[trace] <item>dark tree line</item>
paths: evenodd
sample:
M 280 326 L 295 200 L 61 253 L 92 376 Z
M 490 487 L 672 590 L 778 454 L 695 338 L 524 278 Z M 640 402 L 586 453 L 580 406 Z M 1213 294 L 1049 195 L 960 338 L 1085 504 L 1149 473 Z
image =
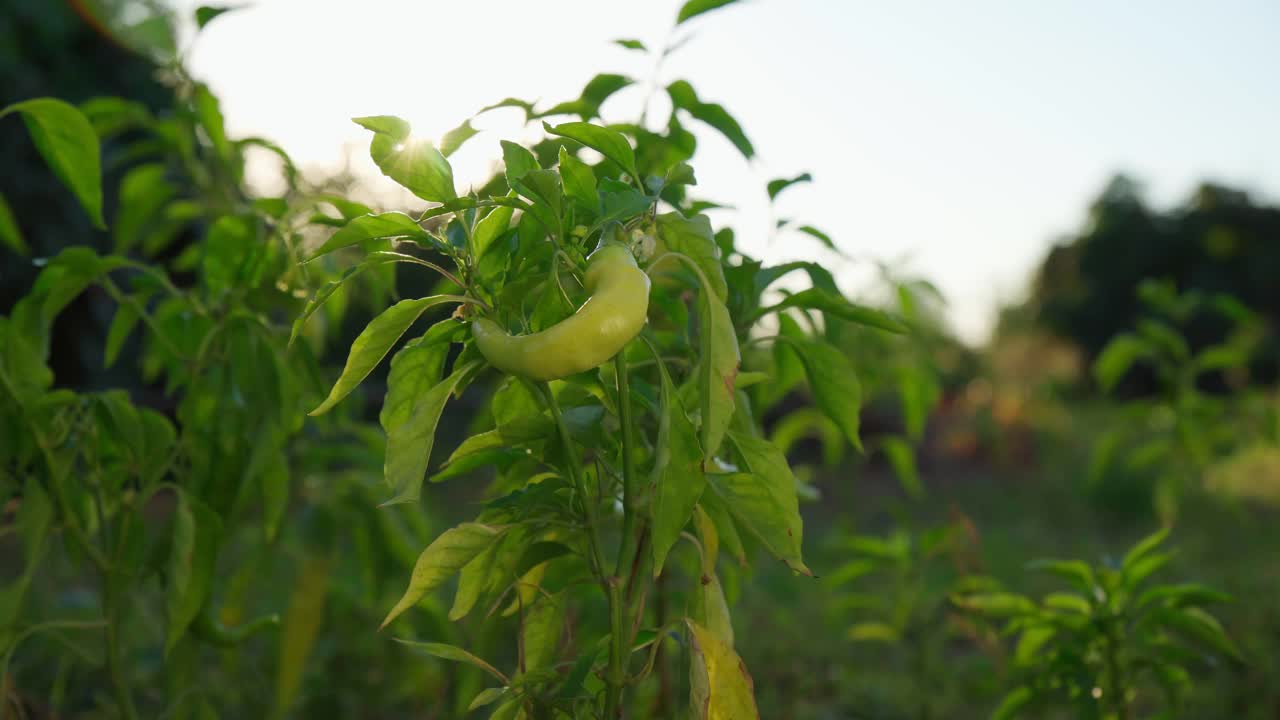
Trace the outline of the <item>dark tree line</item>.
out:
M 1148 205 L 1138 184 L 1125 176 L 1113 178 L 1089 209 L 1084 229 L 1053 247 L 1035 274 L 1030 298 L 1024 306 L 1005 313 L 1004 327 L 1020 318 L 1077 344 L 1088 358 L 1094 358 L 1114 335 L 1132 327 L 1145 311 L 1136 290 L 1145 279 L 1157 279 L 1173 283 L 1178 291 L 1230 295 L 1260 315 L 1273 337 L 1280 326 L 1280 208 L 1258 202 L 1245 191 L 1204 182 L 1184 203 L 1164 211 Z M 1221 341 L 1230 328 L 1230 321 L 1219 313 L 1197 313 L 1183 329 L 1193 349 Z M 1273 382 L 1280 353 L 1274 340 L 1268 340 L 1257 350 L 1254 378 Z

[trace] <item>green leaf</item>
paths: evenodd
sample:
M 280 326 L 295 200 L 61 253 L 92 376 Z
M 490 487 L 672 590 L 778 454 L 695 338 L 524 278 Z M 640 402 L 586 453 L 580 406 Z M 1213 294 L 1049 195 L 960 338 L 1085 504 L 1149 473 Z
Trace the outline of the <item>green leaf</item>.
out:
M 598 115 L 599 108 L 608 98 L 617 92 L 633 84 L 634 80 L 625 76 L 609 73 L 602 73 L 594 76 L 584 87 L 580 95 L 580 99 L 589 105 L 591 118 Z
M 691 620 L 685 619 L 689 632 L 690 672 L 690 717 L 699 720 L 758 720 L 759 716 L 753 694 L 753 682 L 744 665 L 733 649 L 722 642 L 714 633 Z
M 472 238 L 472 248 L 477 258 L 482 257 L 495 240 L 508 230 L 510 221 L 514 212 L 514 208 L 507 206 L 499 206 L 490 211 L 476 226 Z
M 290 469 L 287 457 L 284 453 L 277 453 L 257 479 L 261 489 L 264 538 L 269 542 L 273 542 L 277 535 L 288 506 L 290 482 Z
M 335 194 L 323 194 L 316 198 L 332 205 L 342 216 L 345 220 L 350 221 L 357 217 L 364 215 L 372 214 L 372 209 L 362 203 L 356 202 Z
M 505 687 L 499 688 L 487 688 L 475 696 L 467 708 L 468 712 L 476 710 L 478 708 L 491 704 L 503 698 L 507 693 L 509 689 Z
M 471 522 L 461 524 L 442 533 L 419 555 L 412 573 L 408 589 L 388 614 L 379 627 L 384 628 L 393 620 L 451 577 L 493 543 L 502 533 L 503 527 Z
M 1095 361 L 1093 367 L 1094 377 L 1104 391 L 1110 391 L 1137 361 L 1150 357 L 1153 353 L 1153 349 L 1147 341 L 1135 335 L 1126 333 L 1114 337 L 1106 346 Z
M 238 9 L 237 7 L 219 6 L 200 6 L 194 11 L 198 29 L 202 29 L 210 22 L 217 17 L 227 12 Z
M 1138 542 L 1127 552 L 1122 561 L 1121 566 L 1122 572 L 1130 572 L 1137 563 L 1153 553 L 1164 541 L 1167 537 L 1169 532 L 1168 528 L 1161 528 Z
M 166 609 L 168 621 L 165 640 L 166 656 L 183 636 L 207 599 L 215 567 L 218 543 L 221 533 L 221 521 L 218 515 L 206 505 L 182 491 L 178 496 L 178 503 L 174 513 L 172 538 L 167 566 Z
M 395 211 L 378 214 L 373 214 L 356 217 L 339 229 L 308 258 L 308 262 L 339 249 L 370 240 L 385 238 L 406 237 L 430 242 L 431 238 L 412 217 L 402 212 Z
M 687 0 L 680 9 L 677 18 L 676 25 L 681 24 L 693 18 L 716 9 L 721 8 L 734 3 L 739 0 Z
M 850 444 L 862 451 L 859 433 L 862 393 L 856 372 L 848 358 L 843 352 L 825 342 L 815 341 L 793 341 L 798 345 L 799 355 L 812 390 L 813 399 L 818 408 L 838 426 Z
M 396 638 L 396 641 L 415 649 L 420 650 L 430 655 L 438 658 L 471 665 L 483 670 L 504 683 L 510 682 L 504 675 L 487 662 L 463 649 L 450 645 L 438 643 L 419 642 Z
M 729 311 L 723 302 L 705 290 L 699 294 L 700 321 L 702 336 L 698 370 L 700 383 L 703 452 L 708 461 L 716 455 L 734 415 L 736 400 L 736 381 L 741 359 L 737 339 Z
M 200 260 L 200 268 L 206 289 L 215 297 L 244 286 L 255 287 L 263 280 L 264 262 L 269 246 L 263 239 L 263 227 L 258 219 L 250 215 L 224 215 L 216 220 L 208 231 Z
M 118 306 L 109 328 L 104 350 L 104 368 L 109 368 L 113 365 L 129 335 L 136 326 L 141 317 L 131 304 L 123 303 Z M 131 296 L 135 302 L 141 302 L 145 300 L 145 296 L 135 295 Z
M 855 642 L 878 642 L 892 645 L 900 642 L 901 637 L 898 631 L 889 624 L 881 622 L 859 622 L 851 626 L 847 632 L 848 639 Z
M 803 525 L 799 512 L 795 478 L 784 456 L 770 441 L 730 431 L 727 436 L 750 472 L 708 475 L 708 483 L 724 500 L 733 516 L 753 533 L 771 553 L 780 558 L 795 571 L 808 575 L 812 574 L 803 562 L 801 549 Z
M 1044 608 L 1086 616 L 1091 615 L 1091 606 L 1089 600 L 1084 596 L 1076 593 L 1057 592 L 1046 595 L 1042 600 Z
M 1077 560 L 1067 561 L 1037 560 L 1028 565 L 1028 570 L 1050 573 L 1066 580 L 1086 595 L 1093 595 L 1097 586 L 1097 579 L 1092 569 L 1087 563 Z
M 217 155 L 229 167 L 238 167 L 235 157 L 225 131 L 225 122 L 218 98 L 202 83 L 196 83 L 192 93 L 192 104 L 197 120 Z
M 733 648 L 735 639 L 729 610 L 722 586 L 713 570 L 709 573 L 704 572 L 703 576 L 696 581 L 696 590 L 692 615 L 694 620 L 704 627 L 729 649 Z
M 277 662 L 276 681 L 275 717 L 283 718 L 301 687 L 307 660 L 318 636 L 324 619 L 325 601 L 329 594 L 333 562 L 329 552 L 313 552 L 304 557 L 290 592 L 289 605 L 283 617 Z
M 6 246 L 19 255 L 27 255 L 31 252 L 23 236 L 10 207 L 2 194 L 0 194 L 0 246 Z
M 1176 631 L 1185 637 L 1233 659 L 1242 660 L 1242 656 L 1217 619 L 1198 607 L 1188 607 L 1186 608 L 1170 608 L 1162 610 L 1156 614 L 1157 619 L 1164 625 Z
M 1230 602 L 1232 598 L 1228 595 L 1204 585 L 1191 583 L 1193 584 L 1166 585 L 1154 587 L 1142 593 L 1136 601 L 1136 607 L 1141 610 L 1152 604 L 1162 604 L 1173 607 L 1189 607 Z
M 450 156 L 460 148 L 462 144 L 480 132 L 473 127 L 468 119 L 460 125 L 446 133 L 441 139 L 439 151 L 446 158 Z
M 1172 553 L 1157 553 L 1145 555 L 1135 561 L 1128 567 L 1122 570 L 1121 576 L 1124 585 L 1132 590 L 1141 584 L 1153 574 L 1164 567 L 1172 558 Z
M 594 214 L 598 212 L 600 203 L 597 193 L 597 181 L 591 167 L 571 153 L 562 145 L 559 151 L 559 166 L 565 192 L 579 208 Z
M 688 416 L 666 368 L 659 358 L 655 357 L 660 373 L 660 415 L 654 455 L 655 459 L 652 475 L 654 494 L 649 508 L 652 533 L 651 542 L 654 578 L 661 573 L 667 554 L 678 540 L 705 488 L 706 480 L 702 465 L 703 453 L 697 442 L 697 431 Z
M 453 297 L 439 295 L 402 301 L 387 309 L 369 323 L 352 344 L 344 370 L 324 402 L 308 414 L 314 416 L 325 413 L 349 394 L 385 356 L 391 347 L 428 308 L 442 303 L 456 301 Z
M 309 318 L 332 297 L 334 293 L 348 281 L 368 268 L 392 262 L 405 261 L 408 256 L 390 252 L 375 252 L 366 257 L 359 265 L 347 269 L 337 279 L 326 282 L 307 303 L 302 311 L 293 323 L 288 344 L 292 345 L 301 332 Z
M 1030 687 L 1021 686 L 1007 693 L 992 715 L 992 720 L 1011 720 L 1019 716 L 1021 712 L 1029 706 L 1034 699 L 1034 692 Z
M 18 509 L 16 525 L 24 547 L 24 575 L 29 576 L 34 572 L 38 560 L 45 550 L 45 541 L 53 520 L 54 512 L 53 504 L 48 494 L 37 478 L 29 477 L 25 482 L 21 503 Z
M 899 334 L 908 332 L 908 328 L 898 320 L 882 311 L 853 303 L 840 295 L 817 287 L 803 290 L 788 296 L 776 304 L 756 311 L 752 318 L 752 322 L 760 317 L 769 313 L 779 312 L 792 307 L 818 310 L 847 321 Z
M 410 125 L 401 119 L 391 116 L 372 116 L 353 119 L 356 123 L 376 133 L 370 145 L 370 156 L 385 175 L 404 187 L 423 200 L 446 203 L 457 198 L 451 166 L 435 146 L 424 140 L 414 140 L 410 138 Z
M 58 178 L 73 192 L 98 229 L 106 229 L 102 213 L 102 177 L 98 137 L 88 119 L 74 106 L 54 98 L 37 98 L 12 104 L 0 111 L 0 117 L 15 112 L 21 113 L 37 149 Z
M 384 475 L 394 494 L 384 505 L 416 501 L 419 497 L 422 481 L 428 465 L 438 423 L 445 404 L 462 380 L 481 365 L 480 361 L 476 360 L 459 368 L 455 368 L 449 377 L 416 398 L 408 420 L 391 428 L 388 433 L 384 471 Z
M 696 119 L 710 125 L 731 141 L 743 156 L 749 159 L 754 156 L 754 148 L 737 121 L 724 107 L 716 103 L 703 102 L 698 98 L 694 89 L 687 81 L 679 80 L 666 87 L 674 107 L 685 110 Z
M 546 208 L 550 214 L 539 214 L 539 220 L 548 219 L 543 223 L 550 222 L 553 229 L 558 224 L 563 212 L 563 193 L 559 173 L 554 170 L 537 169 L 528 171 L 515 181 L 515 189 L 535 202 L 535 212 L 538 205 Z
M 647 47 L 640 41 L 636 39 L 615 39 L 613 43 L 627 49 L 645 51 L 647 51 Z
M 745 567 L 747 563 L 744 546 L 725 500 L 716 492 L 704 492 L 698 507 L 703 509 L 715 528 L 720 543 L 739 565 Z
M 839 251 L 834 242 L 826 233 L 810 225 L 804 225 L 797 228 L 798 231 L 811 236 L 820 241 L 823 245 L 832 250 Z
M 571 122 L 553 126 L 544 122 L 544 129 L 550 134 L 568 138 L 576 141 L 599 152 L 610 160 L 616 163 L 634 178 L 639 179 L 639 174 L 636 169 L 634 152 L 626 137 L 616 130 L 585 122 Z
M 911 445 L 899 437 L 892 436 L 884 438 L 881 442 L 881 447 L 901 485 L 910 497 L 914 499 L 922 499 L 925 495 L 925 491 L 919 475 L 915 459 L 915 452 Z
M 771 201 L 775 199 L 782 191 L 793 185 L 800 183 L 807 183 L 812 181 L 812 177 L 810 173 L 806 172 L 791 178 L 780 178 L 769 181 L 767 185 L 767 190 Z
M 1036 604 L 1024 596 L 1005 592 L 989 592 L 963 595 L 954 597 L 954 602 L 962 608 L 978 612 L 989 617 L 1013 617 L 1030 614 L 1036 612 Z
M 540 169 L 537 159 L 529 150 L 518 144 L 505 140 L 500 142 L 502 145 L 506 179 L 509 186 L 514 189 L 518 181 L 529 172 Z
M 411 418 L 416 401 L 440 382 L 445 362 L 452 342 L 465 332 L 463 324 L 450 318 L 441 321 L 435 325 L 424 335 L 405 344 L 392 359 L 387 384 L 387 390 L 378 421 L 388 435 Z
M 564 630 L 565 610 L 564 599 L 559 595 L 544 596 L 538 593 L 538 600 L 524 612 L 521 628 L 525 671 L 529 672 L 552 667 L 555 661 L 560 638 Z
M 659 214 L 656 218 L 658 236 L 669 251 L 683 254 L 691 258 L 698 266 L 711 284 L 711 288 L 717 298 L 724 302 L 728 294 L 720 250 L 715 241 L 709 218 L 703 214 L 688 218 L 677 212 Z

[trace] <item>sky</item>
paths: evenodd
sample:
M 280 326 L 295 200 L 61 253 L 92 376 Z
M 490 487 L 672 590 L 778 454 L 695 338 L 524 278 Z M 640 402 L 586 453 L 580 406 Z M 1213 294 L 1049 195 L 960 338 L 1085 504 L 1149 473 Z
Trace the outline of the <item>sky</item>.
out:
M 888 262 L 898 275 L 927 277 L 945 293 L 950 324 L 965 340 L 982 343 L 992 328 L 997 306 L 1023 298 L 1033 270 L 1054 242 L 1082 228 L 1088 204 L 1114 173 L 1123 171 L 1144 183 L 1151 203 L 1164 208 L 1185 200 L 1201 179 L 1231 184 L 1272 202 L 1280 198 L 1280 8 L 1276 0 L 1049 0 L 1044 2 L 908 0 L 749 0 L 684 23 L 678 36 L 693 35 L 660 69 L 657 88 L 681 77 L 738 117 L 758 151 L 750 163 L 713 130 L 698 129 L 697 196 L 735 207 L 713 214 L 713 223 L 734 226 L 745 252 L 767 260 L 812 259 L 836 270 L 841 287 L 856 297 L 874 293 L 875 262 Z M 415 1 L 260 0 L 212 22 L 192 44 L 187 65 L 220 96 L 230 133 L 264 135 L 281 144 L 301 166 L 323 172 L 349 164 L 387 207 L 419 204 L 379 175 L 367 155 L 368 133 L 349 121 L 355 116 L 393 114 L 411 121 L 415 135 L 436 139 L 484 106 L 508 96 L 552 103 L 572 99 L 596 72 L 617 72 L 641 81 L 605 103 L 604 120 L 633 122 L 654 78 L 653 59 L 611 44 L 616 38 L 636 38 L 655 48 L 668 41 L 680 2 L 663 0 Z M 536 138 L 511 111 L 488 113 L 474 123 L 484 130 L 452 158 L 460 190 L 485 178 L 500 158 L 499 140 Z M 832 236 L 845 258 L 801 234 L 770 235 L 774 218 L 793 218 Z M 815 181 L 789 189 L 771 211 L 764 185 L 770 179 L 808 171 Z M 666 104 L 660 90 L 653 109 Z

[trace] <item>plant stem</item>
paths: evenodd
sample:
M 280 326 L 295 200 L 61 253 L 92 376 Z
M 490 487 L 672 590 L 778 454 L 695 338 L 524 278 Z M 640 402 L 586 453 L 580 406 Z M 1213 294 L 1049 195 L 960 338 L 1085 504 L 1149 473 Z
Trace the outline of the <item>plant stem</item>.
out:
M 103 597 L 104 615 L 107 622 L 105 631 L 106 641 L 106 661 L 115 697 L 122 716 L 127 720 L 137 720 L 138 716 L 133 700 L 120 650 L 120 624 L 121 620 L 120 593 L 117 576 L 112 568 L 104 573 L 103 584 Z
M 547 384 L 538 389 L 556 424 L 566 457 L 566 462 L 571 481 L 583 505 L 593 569 L 607 597 L 610 617 L 611 639 L 609 663 L 605 678 L 607 689 L 605 718 L 618 718 L 619 706 L 625 681 L 625 671 L 623 665 L 623 602 L 617 577 L 606 575 L 607 571 L 598 533 L 599 529 L 594 502 L 586 491 L 580 459 L 576 451 L 553 390 Z
M 1115 620 L 1111 619 L 1107 624 L 1106 637 L 1106 657 L 1109 679 L 1109 686 L 1106 691 L 1110 697 L 1110 703 L 1115 711 L 1115 715 L 1107 715 L 1118 720 L 1128 720 L 1129 716 L 1128 707 L 1125 694 L 1127 684 L 1124 679 L 1118 657 L 1120 641 L 1115 630 L 1114 624 Z
M 609 720 L 621 716 L 619 704 L 627 676 L 626 660 L 632 629 L 630 599 L 634 596 L 629 587 L 625 600 L 622 591 L 623 578 L 629 578 L 635 555 L 640 549 L 636 531 L 636 477 L 634 453 L 634 421 L 631 409 L 628 368 L 624 350 L 615 355 L 619 414 L 622 434 L 623 476 L 623 514 L 620 545 L 613 576 L 609 581 L 611 597 L 611 648 L 605 718 Z

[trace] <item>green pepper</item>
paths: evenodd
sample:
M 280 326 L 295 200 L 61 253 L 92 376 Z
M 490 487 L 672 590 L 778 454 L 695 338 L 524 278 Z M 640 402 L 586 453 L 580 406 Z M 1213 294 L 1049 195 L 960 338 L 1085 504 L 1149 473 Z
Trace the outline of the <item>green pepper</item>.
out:
M 640 332 L 646 322 L 650 285 L 649 276 L 639 268 L 630 251 L 623 245 L 611 242 L 602 245 L 589 256 L 584 285 L 590 296 L 574 315 L 540 332 L 517 336 L 510 335 L 491 319 L 479 318 L 471 324 L 477 348 L 490 364 L 508 374 L 539 381 L 559 379 L 595 368 L 609 360 Z

